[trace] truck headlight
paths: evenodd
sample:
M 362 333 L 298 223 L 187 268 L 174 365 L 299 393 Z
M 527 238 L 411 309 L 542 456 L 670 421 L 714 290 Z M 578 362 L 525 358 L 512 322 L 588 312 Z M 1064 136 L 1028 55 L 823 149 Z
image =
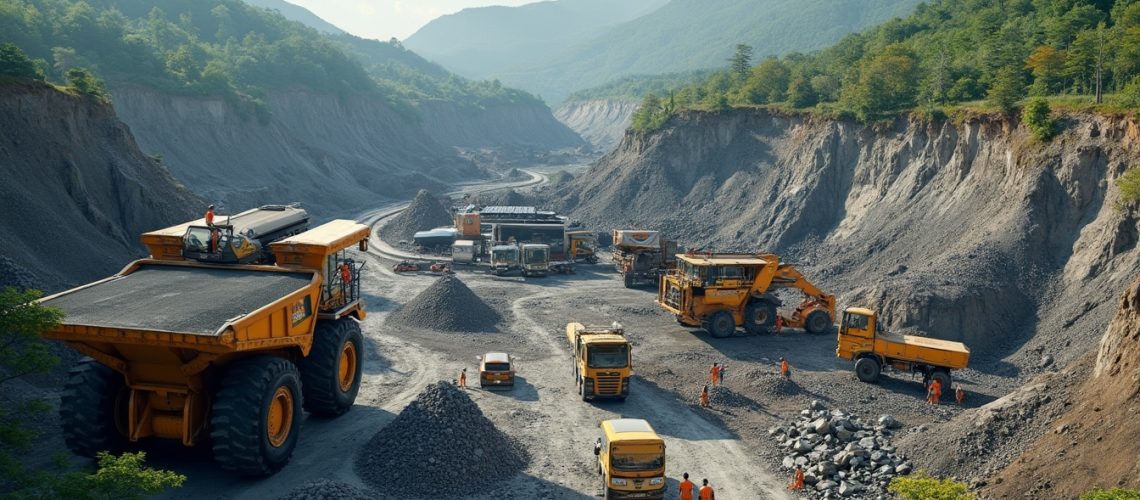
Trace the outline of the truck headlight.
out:
M 654 477 L 656 478 L 651 478 L 649 482 L 650 485 L 660 485 L 664 484 L 665 479 L 662 477 Z
M 625 486 L 629 483 L 626 479 L 622 478 L 612 478 L 611 481 L 613 485 L 618 486 Z

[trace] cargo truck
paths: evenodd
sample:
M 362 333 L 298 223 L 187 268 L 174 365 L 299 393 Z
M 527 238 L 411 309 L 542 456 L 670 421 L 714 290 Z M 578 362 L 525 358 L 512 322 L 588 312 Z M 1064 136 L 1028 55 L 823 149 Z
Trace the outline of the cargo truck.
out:
M 550 262 L 550 246 L 545 244 L 520 244 L 521 269 L 524 277 L 533 276 L 546 276 L 549 270 Z
M 952 382 L 950 371 L 967 367 L 970 351 L 963 343 L 918 336 L 889 333 L 882 327 L 874 311 L 864 308 L 849 308 L 844 311 L 838 334 L 836 355 L 842 359 L 855 361 L 854 369 L 859 380 L 869 383 L 877 382 L 883 369 L 889 368 L 898 371 L 922 374 L 924 387 L 932 380 L 938 380 L 945 393 L 949 394 Z
M 179 235 L 187 227 L 205 225 L 201 220 L 142 235 L 152 257 L 135 261 L 112 277 L 41 299 L 42 303 L 66 314 L 61 324 L 45 332 L 44 337 L 61 341 L 88 358 L 80 360 L 71 371 L 60 402 L 60 417 L 65 444 L 76 454 L 90 457 L 103 450 L 120 450 L 135 442 L 150 439 L 173 439 L 188 447 L 207 441 L 222 468 L 243 475 L 264 476 L 276 472 L 289 461 L 299 437 L 303 408 L 318 416 L 338 416 L 351 409 L 359 389 L 364 346 L 359 321 L 366 317 L 359 281 L 362 266 L 348 253 L 351 246 L 366 250 L 370 227 L 347 220 L 337 220 L 269 244 L 276 265 L 219 264 L 210 259 L 191 259 L 183 246 L 196 243 Z
M 513 271 L 520 269 L 521 265 L 520 260 L 520 251 L 518 246 L 514 245 L 493 245 L 490 251 L 490 265 L 494 274 L 501 276 Z
M 614 419 L 601 422 L 601 437 L 595 442 L 594 453 L 597 458 L 597 469 L 603 484 L 603 496 L 606 500 L 617 499 L 664 499 L 666 490 L 665 464 L 666 460 L 666 444 L 645 419 Z
M 612 258 L 616 271 L 622 276 L 624 287 L 631 288 L 638 285 L 657 284 L 661 276 L 676 267 L 677 242 L 663 239 L 658 231 L 613 230 Z
M 599 397 L 614 398 L 624 401 L 630 391 L 629 384 L 632 373 L 632 346 L 624 335 L 624 329 L 618 322 L 608 326 L 586 326 L 580 323 L 573 322 L 566 325 L 566 332 L 574 359 L 573 373 L 579 396 L 585 401 Z

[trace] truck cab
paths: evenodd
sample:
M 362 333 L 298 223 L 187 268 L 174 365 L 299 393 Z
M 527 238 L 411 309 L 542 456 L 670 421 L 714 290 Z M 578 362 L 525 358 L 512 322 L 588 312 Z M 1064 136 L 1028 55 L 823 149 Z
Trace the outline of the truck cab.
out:
M 515 366 L 512 358 L 509 354 L 501 352 L 491 352 L 480 357 L 480 366 L 479 383 L 481 388 L 492 387 L 513 387 L 515 382 Z
M 578 260 L 582 260 L 590 264 L 596 264 L 598 260 L 596 252 L 597 246 L 596 236 L 591 231 L 566 231 L 565 236 L 566 240 L 567 260 L 574 262 Z
M 905 335 L 888 332 L 880 322 L 875 311 L 866 308 L 854 307 L 844 310 L 838 333 L 836 355 L 841 359 L 854 360 L 856 376 L 863 382 L 872 383 L 877 381 L 882 371 L 888 369 L 904 372 L 913 372 L 922 374 L 924 387 L 930 380 L 937 379 L 947 392 L 952 382 L 950 371 L 967 367 L 970 351 L 963 343 L 915 335 Z
M 603 421 L 600 426 L 602 436 L 596 441 L 594 451 L 598 461 L 598 471 L 603 483 L 605 499 L 663 499 L 665 495 L 665 455 L 666 445 L 646 420 L 640 419 L 614 419 Z
M 496 245 L 491 247 L 491 267 L 493 272 L 497 275 L 501 276 L 519 268 L 519 248 L 514 245 Z
M 574 357 L 574 376 L 578 392 L 583 401 L 591 400 L 599 397 L 623 400 L 630 394 L 629 381 L 632 374 L 632 344 L 625 338 L 623 327 L 617 323 L 607 326 L 586 326 L 579 323 L 568 323 L 567 334 Z
M 521 244 L 521 266 L 523 276 L 544 276 L 549 272 L 550 252 L 550 246 L 546 244 Z

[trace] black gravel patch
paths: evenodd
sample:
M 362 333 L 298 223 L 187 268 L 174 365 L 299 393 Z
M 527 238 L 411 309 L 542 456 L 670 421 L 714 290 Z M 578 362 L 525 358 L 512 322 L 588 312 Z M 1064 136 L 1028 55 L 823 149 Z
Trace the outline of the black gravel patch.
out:
M 498 332 L 497 326 L 502 320 L 501 314 L 487 304 L 458 278 L 452 275 L 445 275 L 391 315 L 387 320 L 393 324 L 413 328 L 460 332 Z
M 446 380 L 427 386 L 392 422 L 377 433 L 361 450 L 355 461 L 355 472 L 367 483 L 380 491 L 402 497 L 451 498 L 485 492 L 502 486 L 503 482 L 526 468 L 529 458 L 522 446 L 494 426 L 465 392 Z
M 281 497 L 280 500 L 370 500 L 379 497 L 376 493 L 369 490 L 362 489 L 346 483 L 324 479 L 320 479 L 306 483 L 292 490 L 287 494 Z

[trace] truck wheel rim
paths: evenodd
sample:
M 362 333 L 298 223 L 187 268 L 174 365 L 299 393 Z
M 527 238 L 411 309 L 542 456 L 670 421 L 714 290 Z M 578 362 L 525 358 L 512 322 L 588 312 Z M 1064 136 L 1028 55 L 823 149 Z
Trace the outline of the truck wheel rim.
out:
M 338 366 L 338 380 L 339 386 L 342 392 L 346 392 L 350 390 L 355 380 L 355 375 L 357 360 L 356 348 L 353 342 L 347 341 L 341 351 Z
M 270 403 L 267 419 L 267 436 L 271 445 L 275 447 L 281 447 L 289 437 L 293 416 L 293 394 L 287 387 L 278 387 Z

